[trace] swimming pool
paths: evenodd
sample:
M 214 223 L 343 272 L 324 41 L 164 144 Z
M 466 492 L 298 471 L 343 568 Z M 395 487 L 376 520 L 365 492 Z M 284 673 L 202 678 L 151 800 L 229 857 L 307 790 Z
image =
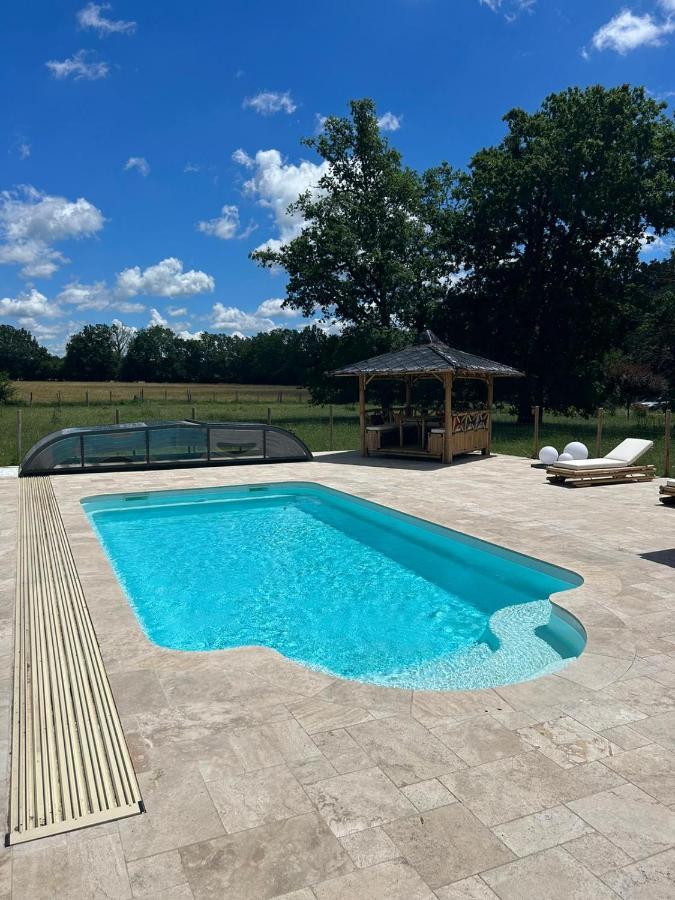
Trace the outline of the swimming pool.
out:
M 188 651 L 264 644 L 305 665 L 341 677 L 383 685 L 432 690 L 481 688 L 525 680 L 560 668 L 583 651 L 586 636 L 578 620 L 549 600 L 551 594 L 581 585 L 581 577 L 572 572 L 317 484 L 294 482 L 219 488 L 100 496 L 81 501 L 147 637 L 162 647 Z

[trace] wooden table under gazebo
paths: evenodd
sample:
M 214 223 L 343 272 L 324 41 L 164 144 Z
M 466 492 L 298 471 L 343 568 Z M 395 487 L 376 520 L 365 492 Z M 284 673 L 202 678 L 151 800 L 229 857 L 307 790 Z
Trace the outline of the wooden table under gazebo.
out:
M 522 377 L 523 373 L 509 366 L 451 348 L 442 342 L 431 331 L 427 330 L 419 334 L 415 343 L 401 350 L 383 354 L 336 370 L 330 374 L 339 377 L 359 377 L 360 445 L 361 456 L 378 455 L 439 459 L 450 465 L 454 455 L 479 451 L 489 456 L 491 445 L 493 388 L 494 379 L 500 377 Z M 375 379 L 402 380 L 406 387 L 405 409 L 410 410 L 413 385 L 420 380 L 435 379 L 442 383 L 444 390 L 443 410 L 435 423 L 433 415 L 368 425 L 366 418 L 366 387 Z M 483 380 L 487 387 L 486 409 L 462 412 L 452 412 L 452 384 L 455 378 Z M 416 424 L 418 437 L 411 443 L 404 440 L 405 425 Z

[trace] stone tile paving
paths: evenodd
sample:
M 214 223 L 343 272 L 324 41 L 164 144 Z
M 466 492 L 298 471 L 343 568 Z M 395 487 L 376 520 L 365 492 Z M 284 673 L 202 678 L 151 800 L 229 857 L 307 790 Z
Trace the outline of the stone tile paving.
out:
M 507 457 L 464 459 L 449 468 L 404 461 L 363 461 L 350 454 L 328 454 L 311 463 L 55 477 L 53 482 L 147 806 L 146 815 L 0 851 L 0 898 L 222 898 L 248 900 L 520 900 L 524 898 L 675 898 L 675 568 L 644 556 L 675 546 L 675 513 L 657 502 L 657 483 L 572 490 L 552 486 L 525 460 Z M 437 693 L 396 690 L 340 680 L 304 668 L 263 647 L 185 654 L 153 646 L 144 636 L 81 509 L 80 498 L 98 493 L 282 481 L 311 480 L 441 523 L 580 572 L 586 583 L 556 599 L 581 619 L 589 634 L 585 654 L 558 674 L 493 690 Z M 11 696 L 17 481 L 7 477 L 0 482 L 0 754 L 0 790 L 6 807 L 8 730 Z

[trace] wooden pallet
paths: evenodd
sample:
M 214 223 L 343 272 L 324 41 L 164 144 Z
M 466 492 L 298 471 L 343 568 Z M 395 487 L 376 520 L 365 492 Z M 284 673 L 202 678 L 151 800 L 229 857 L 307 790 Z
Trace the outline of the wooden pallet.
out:
M 17 581 L 15 615 L 14 685 L 12 727 L 9 830 L 5 843 L 14 844 L 132 815 L 143 811 L 140 792 L 82 589 L 50 479 L 37 477 L 20 480 Z
M 659 498 L 661 502 L 666 503 L 671 501 L 675 503 L 675 486 L 663 485 L 659 489 Z
M 621 483 L 644 482 L 651 481 L 655 476 L 655 469 L 653 465 L 583 469 L 571 470 L 553 465 L 547 468 L 547 479 L 552 483 L 557 483 L 572 487 L 589 486 L 602 484 Z

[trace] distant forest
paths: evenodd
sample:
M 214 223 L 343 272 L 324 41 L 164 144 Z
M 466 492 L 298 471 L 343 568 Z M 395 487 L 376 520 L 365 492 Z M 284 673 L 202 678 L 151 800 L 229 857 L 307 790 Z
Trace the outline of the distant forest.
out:
M 432 328 L 446 343 L 520 368 L 528 377 L 499 387 L 525 418 L 533 402 L 555 411 L 588 411 L 598 404 L 627 404 L 643 395 L 675 397 L 675 125 L 665 105 L 649 96 L 644 88 L 627 86 L 574 88 L 549 96 L 533 114 L 517 108 L 505 114 L 506 135 L 500 143 L 476 152 L 466 169 L 457 170 L 444 163 L 422 172 L 404 166 L 400 154 L 381 133 L 374 104 L 369 99 L 352 101 L 348 118 L 328 117 L 321 133 L 304 142 L 329 164 L 316 189 L 301 196 L 291 208 L 306 223 L 299 235 L 280 247 L 254 251 L 250 258 L 260 266 L 283 270 L 287 275 L 286 305 L 313 318 L 319 315 L 339 328 L 278 329 L 250 337 L 206 333 L 187 341 L 161 325 L 135 330 L 108 324 L 87 325 L 69 339 L 63 359 L 51 355 L 27 330 L 0 324 L 0 370 L 8 379 L 129 380 L 135 381 L 292 384 L 308 386 L 317 402 L 346 400 L 354 387 L 325 377 L 332 368 L 406 344 L 422 328 Z

